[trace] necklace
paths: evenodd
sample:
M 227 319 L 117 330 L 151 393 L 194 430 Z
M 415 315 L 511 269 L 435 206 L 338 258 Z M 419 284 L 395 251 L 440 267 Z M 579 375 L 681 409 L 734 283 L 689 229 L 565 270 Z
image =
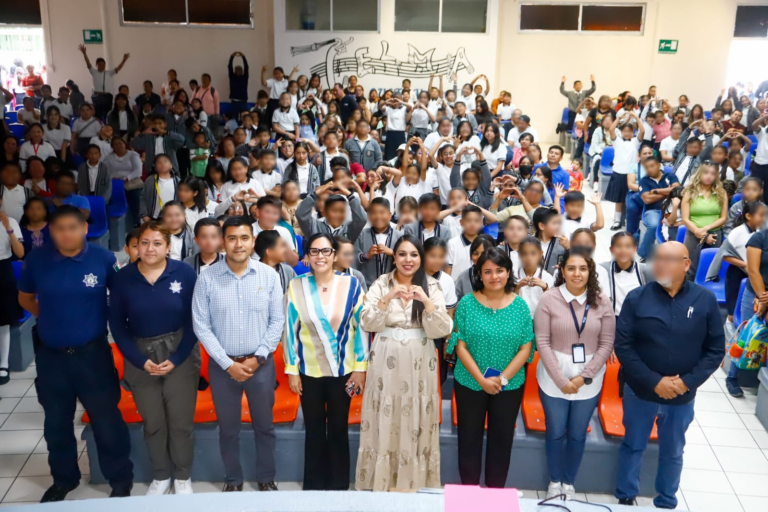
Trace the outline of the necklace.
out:
M 492 310 L 495 315 L 500 307 L 495 307 L 492 306 L 490 298 L 486 295 L 484 291 L 480 293 L 482 293 L 486 300 L 490 309 L 492 309 Z M 499 301 L 499 306 L 503 303 L 504 298 L 503 295 Z

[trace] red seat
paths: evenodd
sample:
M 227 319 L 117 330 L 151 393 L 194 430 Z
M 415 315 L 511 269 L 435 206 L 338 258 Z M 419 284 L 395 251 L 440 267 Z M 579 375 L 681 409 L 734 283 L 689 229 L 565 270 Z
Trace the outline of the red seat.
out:
M 217 419 L 212 397 L 210 384 L 204 391 L 198 391 L 194 420 L 195 423 L 204 423 L 215 422 Z M 201 363 L 201 370 L 200 374 L 206 381 L 210 383 L 209 372 L 210 357 L 200 343 Z
M 622 399 L 619 395 L 618 373 L 620 366 L 619 362 L 612 363 L 608 361 L 603 383 L 602 392 L 599 402 L 598 407 L 599 416 L 603 430 L 606 434 L 619 437 L 624 437 L 625 433 L 625 429 L 623 425 L 623 406 Z M 657 424 L 655 423 L 651 433 L 650 440 L 658 440 Z

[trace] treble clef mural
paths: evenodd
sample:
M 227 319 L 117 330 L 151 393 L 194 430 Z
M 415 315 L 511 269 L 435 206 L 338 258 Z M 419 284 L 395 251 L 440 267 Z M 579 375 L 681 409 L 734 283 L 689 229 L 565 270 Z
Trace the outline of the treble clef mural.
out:
M 470 74 L 474 73 L 474 68 L 468 58 L 464 47 L 460 47 L 453 53 L 449 53 L 442 59 L 434 59 L 435 47 L 422 52 L 409 43 L 406 61 L 389 55 L 389 42 L 381 40 L 381 52 L 377 55 L 372 54 L 368 46 L 359 48 L 354 51 L 354 56 L 350 55 L 346 48 L 354 42 L 354 36 L 345 41 L 338 38 L 313 43 L 309 45 L 291 47 L 291 55 L 295 56 L 320 50 L 326 48 L 325 61 L 311 66 L 310 73 L 319 75 L 324 82 L 324 88 L 330 88 L 336 83 L 346 84 L 349 76 L 354 75 L 361 77 L 368 75 L 381 75 L 407 78 L 411 79 L 428 78 L 432 75 L 447 75 L 449 83 L 457 73 L 463 70 Z

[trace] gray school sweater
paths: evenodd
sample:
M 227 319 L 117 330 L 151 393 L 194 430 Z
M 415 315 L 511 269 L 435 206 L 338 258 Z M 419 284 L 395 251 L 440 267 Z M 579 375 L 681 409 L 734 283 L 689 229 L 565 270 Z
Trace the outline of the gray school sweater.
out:
M 367 222 L 367 213 L 363 208 L 359 198 L 354 193 L 347 197 L 348 202 L 351 209 L 352 219 L 350 222 L 346 222 L 336 230 L 332 229 L 327 223 L 316 218 L 312 214 L 316 206 L 317 196 L 313 190 L 307 197 L 300 202 L 295 214 L 300 227 L 302 231 L 307 239 L 314 234 L 319 232 L 323 233 L 327 233 L 333 236 L 341 236 L 353 241 L 357 238 Z
M 179 168 L 176 151 L 184 145 L 185 141 L 185 137 L 178 133 L 169 130 L 163 137 L 163 142 L 164 152 L 169 158 L 172 164 L 175 173 L 179 173 Z M 155 156 L 155 146 L 157 136 L 143 134 L 134 138 L 131 142 L 131 147 L 138 151 L 143 151 L 145 154 L 145 165 L 150 169 L 152 168 Z
M 481 178 L 477 190 L 471 195 L 470 200 L 473 204 L 480 206 L 485 209 L 489 209 L 493 202 L 493 197 L 494 193 L 491 189 L 492 179 L 487 161 L 476 161 L 472 163 L 472 167 L 479 167 L 481 172 Z M 455 162 L 450 175 L 450 184 L 452 188 L 463 188 L 463 184 L 461 168 L 461 165 L 459 161 Z
M 464 296 L 473 292 L 473 287 L 475 279 L 474 267 L 470 267 L 470 268 L 461 273 L 455 283 L 456 296 L 458 304 Z
M 568 98 L 568 108 L 572 111 L 576 111 L 578 106 L 584 99 L 588 97 L 595 92 L 596 88 L 596 84 L 593 80 L 589 89 L 578 92 L 574 90 L 568 91 L 565 90 L 565 84 L 561 82 L 560 87 L 560 93 Z
M 85 196 L 90 195 L 100 196 L 104 198 L 106 204 L 110 202 L 112 191 L 112 182 L 107 165 L 103 162 L 99 162 L 98 167 L 98 172 L 96 180 L 95 189 L 91 194 L 90 182 L 90 178 L 87 161 L 79 165 L 77 181 L 79 191 L 79 195 Z
M 543 264 L 543 268 L 552 275 L 554 276 L 556 266 L 557 268 L 559 257 L 563 255 L 566 250 L 559 242 L 558 238 L 553 238 L 551 242 L 551 250 L 547 250 L 544 246 Z
M 375 258 L 368 260 L 367 253 L 374 244 L 375 237 L 372 228 L 365 228 L 360 235 L 354 242 L 355 253 L 354 254 L 353 264 L 356 269 L 360 271 L 367 286 L 371 286 L 378 277 L 389 272 L 392 266 L 393 258 L 385 255 L 379 255 Z M 402 232 L 392 229 L 387 246 L 392 249 L 402 235 Z
M 404 226 L 404 234 L 411 235 L 421 240 L 423 245 L 424 240 L 422 237 L 422 229 L 421 222 L 417 221 Z M 452 238 L 450 228 L 449 228 L 438 221 L 435 228 L 435 235 L 443 240 L 447 243 Z
M 376 168 L 376 164 L 382 160 L 382 152 L 379 144 L 369 136 L 368 140 L 364 144 L 362 149 L 357 139 L 353 138 L 346 141 L 343 148 L 348 152 L 351 163 L 358 163 L 363 166 L 366 172 Z
M 142 218 L 146 216 L 156 220 L 160 214 L 160 210 L 157 206 L 157 197 L 156 184 L 157 174 L 153 174 L 148 177 L 144 184 L 140 200 L 139 217 Z M 178 176 L 172 174 L 171 176 L 174 182 L 174 200 L 177 200 L 177 195 L 179 180 Z

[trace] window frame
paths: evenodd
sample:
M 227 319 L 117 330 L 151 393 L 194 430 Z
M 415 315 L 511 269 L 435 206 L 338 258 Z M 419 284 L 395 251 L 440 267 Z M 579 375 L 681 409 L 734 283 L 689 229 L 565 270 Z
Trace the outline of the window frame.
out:
M 284 28 L 285 32 L 294 33 L 312 34 L 316 33 L 320 34 L 325 33 L 354 33 L 358 32 L 370 34 L 381 33 L 381 0 L 377 0 L 376 13 L 377 11 L 377 21 L 375 30 L 335 30 L 333 25 L 334 21 L 333 14 L 334 0 L 329 0 L 330 4 L 330 9 L 329 16 L 330 26 L 329 30 L 302 30 L 290 29 L 287 27 L 288 23 L 287 10 L 288 1 L 287 0 L 283 2 L 283 15 L 285 24 Z
M 490 5 L 493 0 L 485 0 L 486 4 L 485 31 L 483 32 L 444 32 L 442 23 L 443 19 L 443 0 L 438 0 L 439 4 L 438 15 L 438 31 L 422 31 L 412 30 L 405 31 L 396 29 L 396 18 L 394 21 L 393 32 L 405 34 L 409 33 L 422 34 L 459 34 L 482 35 L 488 35 L 490 26 Z M 393 9 L 397 8 L 394 4 L 399 0 L 394 0 Z
M 184 0 L 185 5 L 186 23 L 154 22 L 138 22 L 126 21 L 124 15 L 124 0 L 118 0 L 119 16 L 120 26 L 129 27 L 155 27 L 180 28 L 229 29 L 252 30 L 255 28 L 254 14 L 254 0 L 249 0 L 250 23 L 246 24 L 212 24 L 190 23 L 189 18 L 189 9 L 188 0 Z
M 519 2 L 518 14 L 517 32 L 523 34 L 554 34 L 589 35 L 614 35 L 637 36 L 643 36 L 644 34 L 647 11 L 647 3 L 641 2 L 631 3 L 613 2 L 609 2 L 547 1 L 538 2 L 529 0 Z M 640 31 L 620 31 L 582 30 L 583 8 L 584 6 L 591 7 L 642 7 L 642 17 Z M 533 29 L 521 29 L 523 6 L 546 6 L 548 5 L 556 6 L 557 5 L 579 6 L 578 30 L 555 30 Z
M 736 11 L 734 14 L 734 34 L 732 35 L 732 39 L 737 40 L 763 40 L 768 39 L 768 34 L 765 36 L 735 36 L 736 24 L 736 17 L 738 14 L 738 7 L 768 7 L 768 4 L 758 3 L 752 4 L 746 3 L 740 3 L 736 5 Z

